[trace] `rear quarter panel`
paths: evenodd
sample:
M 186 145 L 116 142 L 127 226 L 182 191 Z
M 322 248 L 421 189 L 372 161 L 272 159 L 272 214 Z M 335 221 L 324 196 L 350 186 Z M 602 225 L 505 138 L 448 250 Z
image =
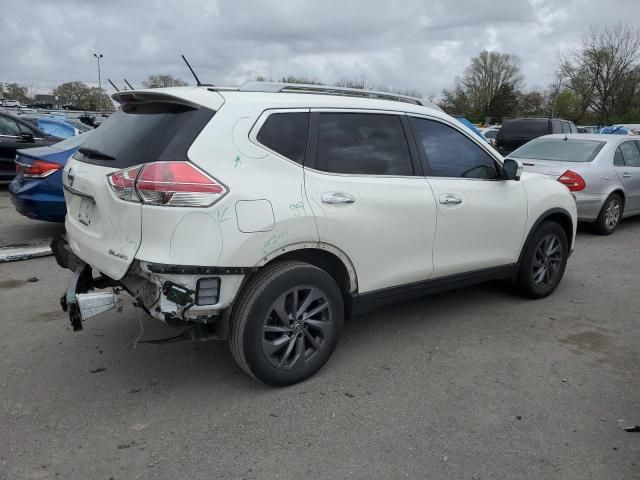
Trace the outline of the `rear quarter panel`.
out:
M 542 175 L 524 172 L 521 178 L 527 195 L 528 205 L 528 216 L 526 234 L 523 240 L 523 246 L 526 239 L 538 220 L 549 212 L 555 210 L 560 209 L 565 211 L 570 215 L 572 222 L 572 237 L 568 240 L 574 245 L 577 226 L 577 209 L 575 200 L 567 188 L 555 180 L 546 177 Z
M 150 262 L 184 265 L 248 267 L 256 265 L 292 245 L 318 241 L 316 223 L 304 192 L 303 167 L 278 156 L 255 144 L 249 138 L 249 133 L 263 110 L 260 103 L 251 101 L 247 93 L 247 101 L 225 103 L 199 135 L 188 152 L 189 159 L 228 188 L 228 193 L 213 206 L 206 208 L 171 208 L 142 205 L 142 244 L 135 258 Z

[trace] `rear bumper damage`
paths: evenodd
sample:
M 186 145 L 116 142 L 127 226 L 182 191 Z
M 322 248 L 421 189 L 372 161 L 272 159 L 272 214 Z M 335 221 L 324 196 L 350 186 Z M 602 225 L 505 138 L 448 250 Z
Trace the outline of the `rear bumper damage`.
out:
M 228 332 L 228 312 L 246 275 L 256 269 L 250 268 L 202 267 L 158 264 L 134 260 L 126 275 L 117 281 L 93 271 L 91 267 L 74 253 L 64 237 L 56 237 L 51 244 L 52 251 L 59 265 L 72 271 L 68 287 L 61 299 L 61 306 L 68 314 L 74 331 L 82 330 L 84 321 L 121 305 L 129 296 L 134 306 L 144 309 L 147 314 L 173 327 L 189 331 L 188 340 L 216 338 L 225 339 Z M 95 290 L 108 289 L 101 292 Z

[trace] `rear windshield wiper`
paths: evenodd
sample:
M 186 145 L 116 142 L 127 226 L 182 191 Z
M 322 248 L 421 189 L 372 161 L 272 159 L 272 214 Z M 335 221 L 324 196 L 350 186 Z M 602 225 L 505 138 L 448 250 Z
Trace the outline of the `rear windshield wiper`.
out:
M 78 149 L 79 152 L 87 157 L 92 159 L 105 160 L 115 160 L 115 158 L 109 155 L 94 149 L 83 147 Z

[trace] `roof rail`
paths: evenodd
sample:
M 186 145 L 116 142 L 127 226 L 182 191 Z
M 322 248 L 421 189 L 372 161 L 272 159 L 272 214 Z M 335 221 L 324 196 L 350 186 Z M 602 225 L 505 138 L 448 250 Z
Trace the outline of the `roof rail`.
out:
M 429 102 L 413 97 L 387 92 L 331 86 L 306 84 L 271 82 L 254 82 L 245 83 L 238 87 L 238 91 L 256 92 L 287 93 L 303 93 L 314 94 L 337 95 L 380 99 L 384 100 L 397 101 L 417 105 L 437 108 Z

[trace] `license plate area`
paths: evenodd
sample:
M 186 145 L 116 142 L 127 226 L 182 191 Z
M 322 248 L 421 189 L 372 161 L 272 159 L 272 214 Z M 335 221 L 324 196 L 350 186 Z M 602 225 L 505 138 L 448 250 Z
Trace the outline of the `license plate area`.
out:
M 77 213 L 77 220 L 82 224 L 88 227 L 91 223 L 94 216 L 95 205 L 95 201 L 93 199 L 85 197 L 81 197 Z

